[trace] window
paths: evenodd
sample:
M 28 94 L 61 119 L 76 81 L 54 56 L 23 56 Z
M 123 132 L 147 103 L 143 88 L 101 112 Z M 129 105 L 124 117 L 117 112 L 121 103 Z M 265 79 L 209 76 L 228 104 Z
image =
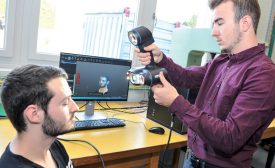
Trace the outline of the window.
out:
M 41 0 L 40 7 L 39 25 L 38 32 L 36 53 L 41 53 L 59 55 L 60 52 L 78 53 L 98 56 L 118 58 L 126 59 L 130 59 L 131 47 L 127 34 L 129 30 L 136 26 L 139 0 L 60 0 L 56 1 L 54 0 Z
M 208 0 L 194 0 L 190 1 L 176 0 L 158 0 L 156 8 L 156 17 L 154 29 L 153 33 L 156 42 L 165 54 L 169 55 L 170 51 L 171 41 L 171 36 L 174 29 L 182 27 L 197 28 L 211 28 L 211 21 L 212 13 L 208 6 Z
M 15 15 L 15 1 L 9 0 L 0 0 L 0 66 L 1 64 L 0 68 L 4 68 L 9 67 L 11 66 L 3 62 L 6 61 L 10 61 L 11 57 L 12 59 L 13 49 L 14 32 L 15 26 L 14 27 Z M 1 73 L 0 75 L 1 77 Z
M 97 56 L 112 57 L 124 59 L 132 59 L 132 47 L 127 36 L 127 31 L 139 25 L 145 25 L 149 19 L 144 19 L 145 16 L 152 16 L 153 11 L 147 9 L 154 9 L 156 0 L 146 1 L 148 0 L 57 0 L 0 0 L 0 18 L 4 15 L 4 28 L 1 33 L 0 42 L 0 75 L 4 72 L 4 74 L 14 68 L 28 63 L 35 64 L 45 64 L 58 66 L 60 52 L 70 52 L 82 54 L 88 54 Z M 123 26 L 117 30 L 113 25 L 108 24 L 112 15 L 111 19 L 116 19 Z M 92 25 L 98 26 L 97 29 L 93 29 Z M 104 40 L 108 45 L 102 45 Z M 101 46 L 93 46 L 93 44 L 99 45 Z M 140 18 L 139 13 L 143 15 Z
M 3 49 L 5 45 L 4 46 L 5 38 L 5 31 L 6 33 L 5 24 L 6 26 L 5 22 L 6 18 L 5 20 L 6 12 L 6 0 L 0 0 L 0 48 Z

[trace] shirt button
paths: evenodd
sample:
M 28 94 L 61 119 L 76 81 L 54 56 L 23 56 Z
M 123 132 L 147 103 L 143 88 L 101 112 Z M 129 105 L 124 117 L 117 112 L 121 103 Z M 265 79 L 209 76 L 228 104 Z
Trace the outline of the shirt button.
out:
M 230 67 L 225 68 L 228 70 Z

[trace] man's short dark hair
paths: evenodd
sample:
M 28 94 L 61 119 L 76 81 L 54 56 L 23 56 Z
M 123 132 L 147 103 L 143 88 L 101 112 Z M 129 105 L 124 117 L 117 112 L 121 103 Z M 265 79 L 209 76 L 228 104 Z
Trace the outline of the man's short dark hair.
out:
M 260 7 L 258 1 L 259 0 L 209 0 L 209 5 L 210 9 L 214 9 L 222 3 L 229 1 L 232 1 L 234 5 L 235 11 L 235 18 L 236 22 L 239 22 L 241 18 L 242 18 L 246 15 L 247 15 L 251 16 L 253 23 L 253 27 L 256 34 L 258 26 L 258 25 L 261 13 Z
M 19 133 L 26 130 L 26 124 L 23 115 L 23 113 L 26 107 L 32 104 L 38 105 L 40 107 L 47 113 L 47 107 L 49 102 L 54 94 L 49 91 L 47 86 L 47 82 L 53 79 L 60 77 L 67 79 L 67 75 L 64 70 L 56 67 L 50 66 L 43 66 L 33 65 L 29 64 L 15 69 L 7 75 L 2 86 L 1 99 L 6 113 L 11 122 L 15 128 Z
M 100 76 L 100 78 L 106 78 L 107 81 L 109 81 L 109 77 L 107 76 Z

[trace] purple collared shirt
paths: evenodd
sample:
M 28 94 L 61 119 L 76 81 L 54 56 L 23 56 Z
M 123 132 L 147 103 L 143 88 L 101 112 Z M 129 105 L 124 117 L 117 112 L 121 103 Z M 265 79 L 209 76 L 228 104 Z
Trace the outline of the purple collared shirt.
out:
M 183 68 L 175 63 L 169 58 L 165 56 L 158 65 L 166 68 L 171 79 L 176 87 L 196 88 L 201 87 L 194 106 L 192 105 L 182 96 L 178 96 L 170 107 L 170 111 L 175 113 L 188 127 L 188 145 L 197 157 L 217 166 L 233 168 L 246 168 L 250 167 L 253 154 L 256 149 L 256 144 L 260 139 L 262 134 L 272 121 L 275 115 L 275 66 L 269 58 L 264 54 L 265 47 L 262 43 L 257 46 L 246 50 L 237 54 L 223 54 L 204 66 L 196 66 Z

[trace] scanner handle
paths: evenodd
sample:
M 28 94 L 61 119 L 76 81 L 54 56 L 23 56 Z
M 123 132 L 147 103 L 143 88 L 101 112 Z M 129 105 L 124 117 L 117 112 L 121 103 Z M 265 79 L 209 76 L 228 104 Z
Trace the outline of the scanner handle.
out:
M 145 67 L 152 67 L 156 65 L 156 62 L 155 64 L 154 59 L 152 51 L 150 51 L 150 55 L 151 59 L 150 60 L 150 64 L 149 64 Z M 139 47 L 140 51 L 143 53 L 147 52 L 146 51 L 145 52 L 144 47 Z

